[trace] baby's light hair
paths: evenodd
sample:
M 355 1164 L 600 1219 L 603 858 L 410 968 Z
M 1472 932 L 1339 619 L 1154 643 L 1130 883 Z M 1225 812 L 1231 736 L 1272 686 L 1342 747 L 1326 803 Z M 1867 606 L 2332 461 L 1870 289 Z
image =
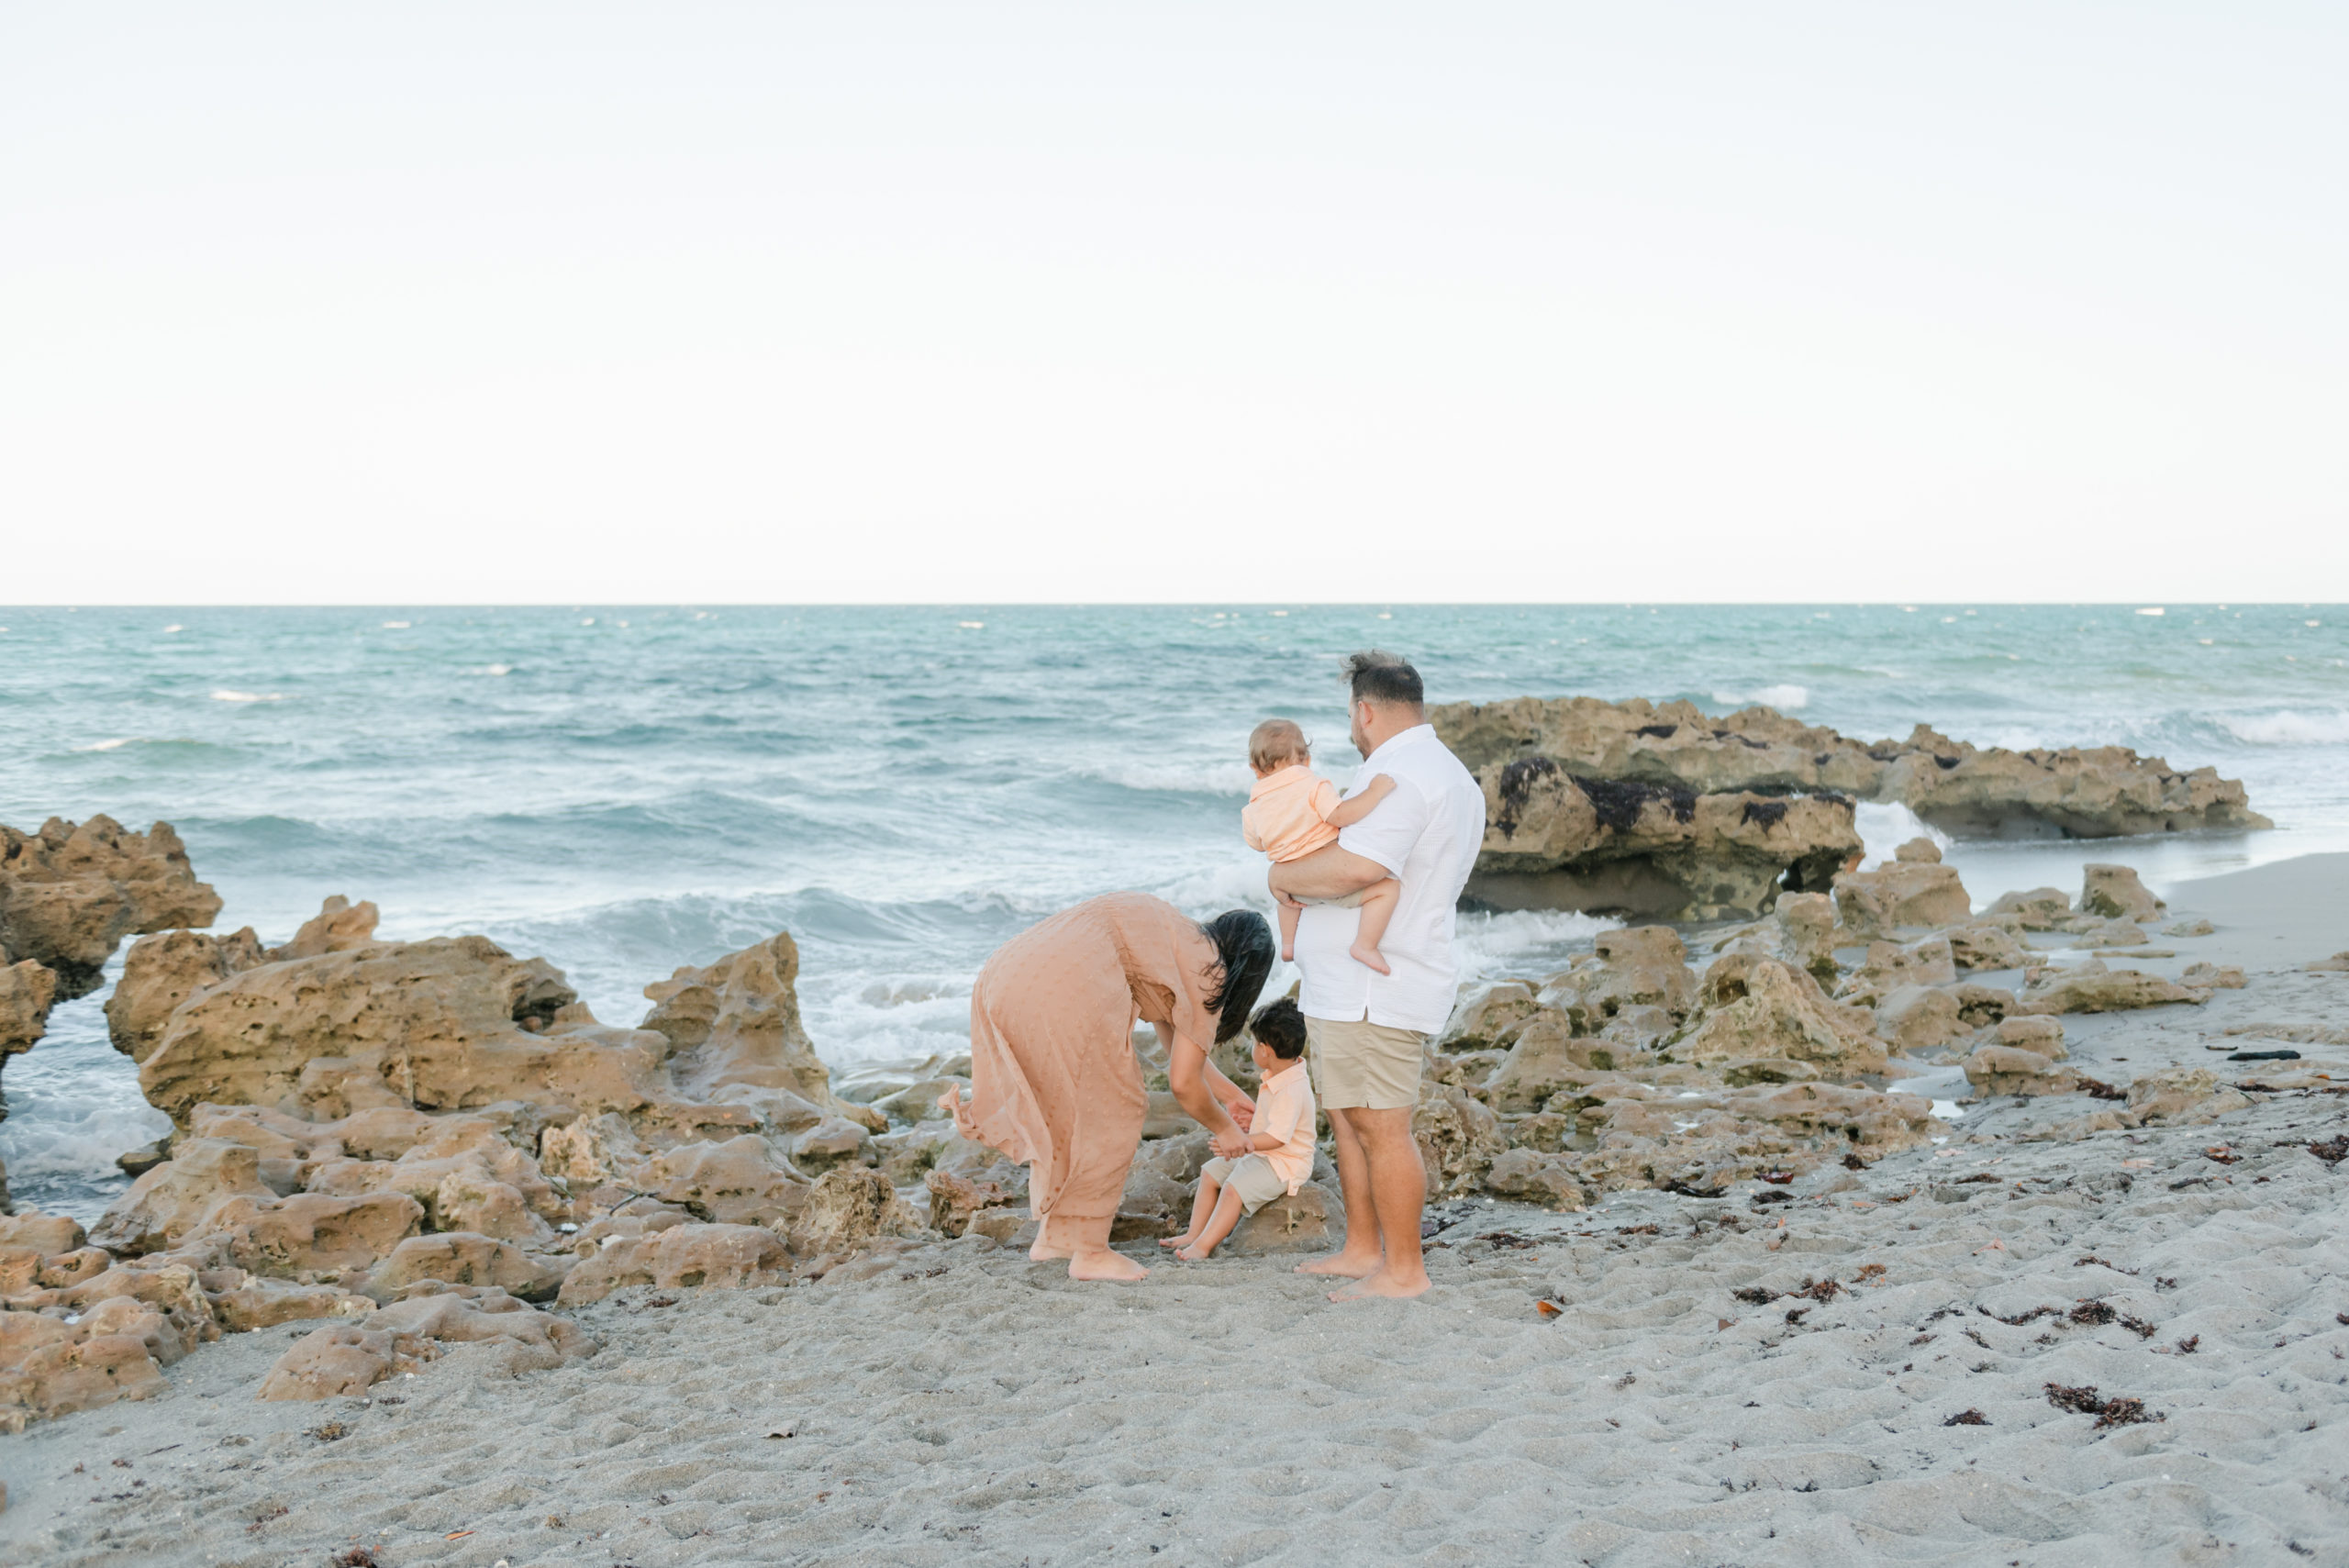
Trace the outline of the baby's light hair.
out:
M 1299 727 L 1293 721 L 1282 718 L 1271 718 L 1262 722 L 1252 731 L 1249 741 L 1249 758 L 1252 767 L 1261 773 L 1286 764 L 1310 762 L 1309 743 Z

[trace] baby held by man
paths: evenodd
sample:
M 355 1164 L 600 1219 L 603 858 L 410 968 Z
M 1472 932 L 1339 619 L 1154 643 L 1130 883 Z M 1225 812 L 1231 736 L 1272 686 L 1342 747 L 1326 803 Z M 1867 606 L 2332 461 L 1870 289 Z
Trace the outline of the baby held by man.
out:
M 1249 761 L 1256 780 L 1242 813 L 1243 840 L 1278 864 L 1301 859 L 1338 840 L 1341 830 L 1366 817 L 1396 787 L 1393 778 L 1379 774 L 1353 796 L 1341 800 L 1334 784 L 1313 771 L 1309 745 L 1297 724 L 1275 717 L 1260 723 L 1250 735 Z M 1397 906 L 1400 884 L 1391 876 L 1330 903 L 1360 908 L 1359 926 L 1350 956 L 1382 974 L 1392 973 L 1378 946 Z M 1284 900 L 1277 905 L 1283 959 L 1293 961 L 1300 906 Z

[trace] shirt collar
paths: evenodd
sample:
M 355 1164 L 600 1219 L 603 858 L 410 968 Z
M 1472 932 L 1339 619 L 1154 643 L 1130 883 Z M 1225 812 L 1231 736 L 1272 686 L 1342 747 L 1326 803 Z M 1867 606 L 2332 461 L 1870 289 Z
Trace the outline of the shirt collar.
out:
M 1364 761 L 1365 766 L 1392 751 L 1406 749 L 1409 745 L 1417 744 L 1421 738 L 1432 736 L 1434 732 L 1431 723 L 1423 722 L 1397 733 L 1377 748 Z
M 1271 1090 L 1284 1085 L 1296 1074 L 1304 1070 L 1304 1062 L 1302 1058 L 1264 1078 L 1262 1082 L 1262 1088 Z

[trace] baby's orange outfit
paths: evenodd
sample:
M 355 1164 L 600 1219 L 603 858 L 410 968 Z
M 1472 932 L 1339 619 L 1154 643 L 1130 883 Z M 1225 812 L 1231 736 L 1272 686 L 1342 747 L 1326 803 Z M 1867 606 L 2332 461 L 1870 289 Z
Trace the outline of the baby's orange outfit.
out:
M 1335 785 L 1304 763 L 1292 763 L 1255 781 L 1242 816 L 1243 839 L 1249 848 L 1265 852 L 1275 862 L 1298 860 L 1337 840 L 1340 832 L 1327 819 L 1341 802 Z

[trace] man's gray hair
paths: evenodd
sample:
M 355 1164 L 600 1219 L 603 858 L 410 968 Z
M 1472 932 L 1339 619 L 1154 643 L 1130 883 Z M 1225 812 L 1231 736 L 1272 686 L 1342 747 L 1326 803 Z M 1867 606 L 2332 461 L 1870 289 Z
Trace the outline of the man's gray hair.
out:
M 1375 649 L 1353 653 L 1346 659 L 1341 668 L 1353 701 L 1365 701 L 1383 706 L 1397 705 L 1419 708 L 1424 707 L 1424 686 L 1419 673 L 1404 659 Z

